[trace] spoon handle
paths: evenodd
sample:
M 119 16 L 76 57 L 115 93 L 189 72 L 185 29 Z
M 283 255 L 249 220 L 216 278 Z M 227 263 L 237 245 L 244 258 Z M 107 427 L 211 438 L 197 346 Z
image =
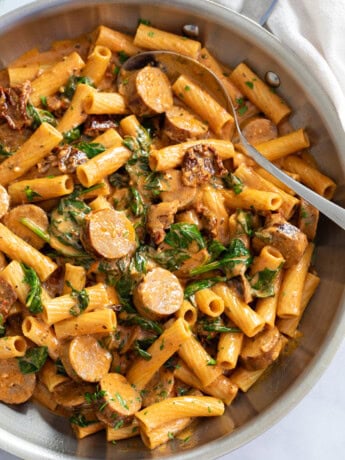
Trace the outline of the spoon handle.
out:
M 345 209 L 321 196 L 302 184 L 290 177 L 274 165 L 268 160 L 256 149 L 250 144 L 248 142 L 238 127 L 239 136 L 243 145 L 247 151 L 250 157 L 251 157 L 262 167 L 277 178 L 283 183 L 292 189 L 298 194 L 344 230 L 345 230 Z

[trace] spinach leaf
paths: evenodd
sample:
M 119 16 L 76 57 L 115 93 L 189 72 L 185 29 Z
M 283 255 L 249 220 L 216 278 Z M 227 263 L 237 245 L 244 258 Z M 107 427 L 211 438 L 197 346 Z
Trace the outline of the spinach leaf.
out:
M 89 297 L 87 292 L 85 289 L 79 290 L 75 289 L 69 281 L 66 281 L 66 285 L 71 288 L 72 291 L 70 295 L 74 298 L 76 299 L 76 305 L 72 307 L 69 311 L 70 311 L 71 315 L 76 316 L 80 315 L 87 308 L 89 304 Z
M 82 151 L 86 153 L 87 157 L 90 159 L 105 151 L 106 149 L 103 144 L 99 143 L 92 142 L 90 143 L 85 142 L 81 142 L 75 145 L 77 149 Z
M 11 152 L 7 149 L 5 147 L 1 142 L 0 145 L 0 158 L 7 158 L 13 155 L 13 152 Z
M 6 330 L 6 328 L 4 324 L 4 318 L 2 314 L 0 312 L 0 338 L 5 336 Z
M 185 288 L 184 295 L 185 299 L 188 299 L 198 291 L 204 289 L 208 288 L 219 282 L 223 282 L 226 281 L 226 277 L 216 277 L 212 278 L 206 279 L 196 281 L 189 283 L 187 287 Z
M 29 291 L 26 298 L 26 305 L 31 313 L 34 314 L 41 313 L 43 310 L 42 300 L 41 298 L 42 292 L 42 288 L 40 280 L 37 274 L 34 269 L 25 265 L 25 264 L 21 263 L 21 265 L 24 275 L 23 281 L 29 286 Z
M 146 215 L 146 207 L 138 190 L 133 187 L 130 187 L 131 200 L 130 205 L 130 209 L 134 215 L 134 216 L 138 217 Z
M 19 367 L 22 374 L 26 374 L 35 373 L 39 371 L 45 363 L 48 357 L 48 349 L 45 345 L 41 347 L 37 347 L 29 348 L 26 353 L 24 357 L 17 358 L 19 363 Z
M 179 269 L 183 263 L 190 258 L 190 254 L 188 252 L 177 249 L 167 249 L 160 252 L 151 250 L 150 257 L 161 266 L 166 269 L 170 271 L 175 271 Z
M 72 75 L 68 80 L 66 85 L 65 85 L 63 93 L 68 99 L 72 99 L 73 96 L 76 90 L 78 84 L 82 83 L 93 87 L 94 86 L 92 81 L 89 77 L 85 76 L 78 76 Z
M 202 249 L 206 246 L 203 238 L 200 232 L 195 224 L 182 223 L 176 223 L 171 225 L 170 229 L 165 238 L 164 241 L 166 243 L 170 246 L 175 249 L 188 249 L 191 243 L 196 242 L 199 248 Z
M 235 175 L 231 173 L 228 174 L 228 175 L 222 178 L 223 183 L 226 188 L 231 189 L 233 190 L 236 195 L 241 193 L 243 191 L 244 185 L 241 179 Z
M 225 251 L 226 251 L 226 247 L 218 241 L 216 240 L 212 240 L 210 244 L 208 246 L 208 252 L 210 256 L 210 258 L 209 262 L 218 259 L 219 256 Z
M 274 281 L 280 269 L 272 270 L 265 268 L 265 269 L 256 273 L 250 280 L 252 290 L 252 294 L 257 297 L 262 298 L 269 297 L 274 295 Z
M 136 350 L 140 357 L 141 357 L 145 360 L 148 361 L 152 359 L 152 355 L 148 352 L 140 347 L 139 343 L 136 340 L 134 348 Z
M 218 269 L 222 269 L 228 272 L 230 271 L 231 276 L 231 270 L 238 264 L 243 264 L 248 267 L 252 262 L 252 258 L 250 252 L 246 247 L 241 239 L 237 238 L 233 238 L 229 246 L 223 254 L 222 252 L 222 256 L 219 260 L 213 261 L 191 270 L 190 273 L 192 276 L 207 272 L 213 270 Z
M 220 333 L 225 332 L 241 332 L 240 328 L 234 327 L 230 327 L 224 326 L 223 322 L 222 321 L 220 317 L 213 319 L 206 319 L 206 318 L 200 321 L 199 320 L 199 324 L 205 332 L 216 332 Z
M 77 127 L 63 133 L 63 138 L 64 142 L 69 144 L 75 141 L 81 137 L 81 132 L 79 128 Z
M 57 126 L 57 122 L 53 114 L 48 111 L 40 109 L 35 108 L 31 103 L 28 103 L 26 107 L 26 111 L 28 116 L 32 119 L 32 125 L 31 125 L 33 129 L 36 129 L 44 122 L 48 123 L 55 127 Z
M 121 323 L 128 325 L 139 325 L 142 329 L 152 331 L 159 335 L 162 334 L 163 330 L 161 326 L 157 322 L 142 317 L 137 314 L 128 314 L 125 319 L 121 319 Z
M 130 179 L 126 171 L 123 172 L 123 173 L 119 170 L 111 175 L 110 177 L 109 175 L 109 181 L 112 186 L 119 189 L 120 188 L 128 188 Z
M 236 219 L 237 221 L 240 225 L 243 231 L 246 235 L 251 236 L 253 235 L 253 216 L 251 212 L 242 210 L 238 210 L 236 214 Z

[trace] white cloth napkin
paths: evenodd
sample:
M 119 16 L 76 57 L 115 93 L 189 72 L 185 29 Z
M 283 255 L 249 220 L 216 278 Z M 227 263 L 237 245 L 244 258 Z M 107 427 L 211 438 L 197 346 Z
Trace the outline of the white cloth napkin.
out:
M 344 35 L 345 25 L 345 0 L 334 0 L 330 1 L 320 0 L 279 0 L 276 5 L 267 23 L 272 32 L 285 44 L 291 48 L 303 61 L 305 65 L 322 85 L 333 102 L 345 131 L 345 40 Z M 0 15 L 10 10 L 30 2 L 30 0 L 0 0 Z M 240 12 L 248 1 L 244 0 L 215 0 L 222 4 Z M 254 9 L 261 0 L 251 1 Z
M 342 125 L 345 131 L 345 39 L 344 35 L 345 27 L 345 0 L 339 0 L 327 1 L 323 0 L 279 0 L 267 22 L 268 27 L 281 41 L 292 49 L 303 61 L 305 65 L 321 84 L 331 99 L 338 113 Z M 220 3 L 240 12 L 246 2 L 245 0 L 216 0 Z

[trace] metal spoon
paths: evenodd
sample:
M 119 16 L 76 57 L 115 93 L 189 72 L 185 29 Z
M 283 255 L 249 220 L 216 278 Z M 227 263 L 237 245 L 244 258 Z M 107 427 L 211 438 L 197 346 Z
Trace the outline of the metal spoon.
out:
M 174 82 L 182 73 L 196 80 L 199 85 L 207 90 L 222 105 L 233 115 L 240 140 L 249 155 L 259 165 L 297 193 L 301 197 L 307 201 L 340 227 L 345 230 L 345 209 L 326 199 L 287 175 L 268 160 L 254 147 L 249 143 L 241 131 L 235 108 L 222 83 L 212 71 L 197 61 L 189 57 L 170 51 L 151 51 L 140 53 L 130 58 L 124 63 L 118 76 L 118 81 L 119 87 L 132 72 L 140 69 L 148 65 L 159 67 L 168 77 L 170 81 Z

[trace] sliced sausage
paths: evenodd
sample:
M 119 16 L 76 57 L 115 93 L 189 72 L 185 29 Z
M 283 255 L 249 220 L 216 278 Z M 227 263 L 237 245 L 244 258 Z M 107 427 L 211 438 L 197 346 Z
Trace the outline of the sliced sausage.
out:
M 102 378 L 99 384 L 101 398 L 100 396 L 96 404 L 97 416 L 100 421 L 112 426 L 119 420 L 126 420 L 140 410 L 142 402 L 139 392 L 129 383 L 125 377 L 117 373 L 109 373 L 104 377 Z
M 53 393 L 53 397 L 57 403 L 66 408 L 71 408 L 80 406 L 86 404 L 85 394 L 93 394 L 95 391 L 95 386 L 91 384 L 83 384 L 77 383 L 73 381 L 68 381 L 70 382 L 63 383 L 57 386 Z
M 163 189 L 160 195 L 163 202 L 169 202 L 177 200 L 179 202 L 178 207 L 179 210 L 187 207 L 192 204 L 197 194 L 197 189 L 198 188 L 184 185 L 182 181 L 182 171 L 173 169 L 168 171 L 164 174 L 164 178 L 162 179 Z
M 285 259 L 285 268 L 290 267 L 298 262 L 302 256 L 308 244 L 308 240 L 306 236 L 299 228 L 284 220 L 279 223 L 270 225 L 256 233 L 256 237 L 253 240 L 254 246 L 258 247 L 255 242 L 258 238 L 260 243 L 268 244 L 279 250 Z
M 3 320 L 5 320 L 6 319 L 11 308 L 17 298 L 17 295 L 15 291 L 11 285 L 5 279 L 1 278 L 1 274 L 0 277 L 0 314 Z
M 300 200 L 300 205 L 298 222 L 298 226 L 301 231 L 306 234 L 308 240 L 313 241 L 316 235 L 317 228 L 319 217 L 319 211 L 313 206 L 302 198 Z
M 162 202 L 156 205 L 153 205 L 149 208 L 147 216 L 147 229 L 150 234 L 152 239 L 155 244 L 160 244 L 164 240 L 165 236 L 165 229 L 169 228 L 174 221 L 174 217 L 177 212 L 179 205 L 179 201 L 177 200 L 167 202 Z
M 151 116 L 166 112 L 173 104 L 173 97 L 170 83 L 166 75 L 157 67 L 146 66 L 140 70 L 131 74 L 128 79 L 125 85 L 120 88 L 120 91 L 126 98 L 128 106 L 135 115 L 140 116 Z
M 242 127 L 242 132 L 250 144 L 259 144 L 273 139 L 277 137 L 278 133 L 277 126 L 270 120 L 266 118 L 260 117 L 255 116 L 246 120 Z
M 144 279 L 135 290 L 133 298 L 135 306 L 141 315 L 150 319 L 162 319 L 176 312 L 181 307 L 183 300 L 183 290 L 177 277 L 166 269 L 158 267 L 153 269 L 145 275 Z
M 89 214 L 86 219 L 85 231 L 82 237 L 82 241 L 85 247 L 100 256 L 109 259 L 117 259 L 133 253 L 136 247 L 136 237 L 134 227 L 124 213 L 110 209 L 100 209 Z
M 7 212 L 9 207 L 10 199 L 9 201 L 9 196 L 5 188 L 1 185 L 0 186 L 0 218 L 2 218 Z
M 164 132 L 171 141 L 179 143 L 191 140 L 203 139 L 208 135 L 208 126 L 188 110 L 178 106 L 174 106 L 165 112 Z
M 97 382 L 108 373 L 111 363 L 112 357 L 109 351 L 101 347 L 98 341 L 92 336 L 84 335 L 86 336 L 78 336 L 69 342 L 63 345 L 60 350 L 60 357 L 67 373 L 75 381 Z
M 257 370 L 265 368 L 278 358 L 282 347 L 282 342 L 279 331 L 276 327 L 264 330 L 258 334 L 251 338 L 245 336 L 240 356 L 240 359 L 245 368 L 249 370 Z
M 173 396 L 174 388 L 174 375 L 172 371 L 163 367 L 159 371 L 155 373 L 153 377 L 141 392 L 143 398 L 142 403 L 143 407 L 146 407 L 163 400 Z
M 8 404 L 20 404 L 26 402 L 33 394 L 36 382 L 36 376 L 34 373 L 28 374 L 24 374 L 20 371 L 17 358 L 12 358 L 8 359 L 0 359 L 0 400 Z
M 26 204 L 15 207 L 6 214 L 3 219 L 4 224 L 14 233 L 32 246 L 37 249 L 41 249 L 45 243 L 44 240 L 37 235 L 19 221 L 23 218 L 28 218 L 43 231 L 46 232 L 48 228 L 48 219 L 44 210 L 37 206 L 32 204 Z

